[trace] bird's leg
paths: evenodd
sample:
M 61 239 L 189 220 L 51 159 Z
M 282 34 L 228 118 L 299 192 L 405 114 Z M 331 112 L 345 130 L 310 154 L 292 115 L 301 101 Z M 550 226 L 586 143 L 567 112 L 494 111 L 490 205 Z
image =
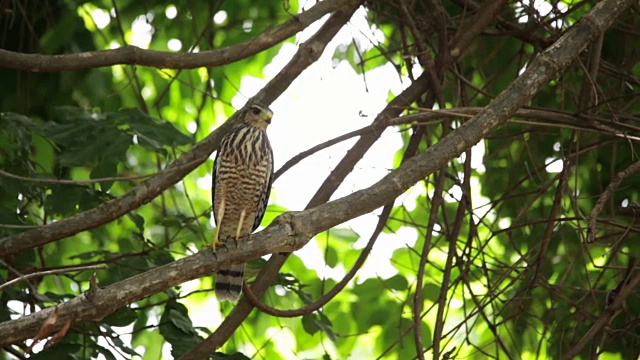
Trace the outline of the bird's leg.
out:
M 242 210 L 240 216 L 240 218 L 238 222 L 235 237 L 236 247 L 238 247 L 238 240 L 242 231 L 242 227 L 246 214 L 246 210 Z
M 211 245 L 205 244 L 206 247 L 211 247 L 214 252 L 218 246 L 224 245 L 224 243 L 220 242 L 219 236 L 222 223 L 224 214 L 225 207 L 225 203 L 224 198 L 219 205 L 216 215 L 217 220 L 218 218 L 216 232 L 213 241 Z

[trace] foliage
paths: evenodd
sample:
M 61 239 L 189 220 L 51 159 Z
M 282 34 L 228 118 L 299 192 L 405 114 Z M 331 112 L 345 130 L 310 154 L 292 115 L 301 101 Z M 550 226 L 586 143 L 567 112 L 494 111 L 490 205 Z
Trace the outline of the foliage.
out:
M 396 199 L 379 236 L 371 223 L 367 229 L 377 242 L 365 266 L 393 268 L 385 277 L 359 271 L 343 290 L 318 310 L 295 318 L 279 318 L 254 310 L 218 351 L 210 355 L 212 359 L 356 358 L 412 359 L 419 356 L 417 348 L 437 358 L 560 358 L 572 350 L 607 311 L 607 295 L 637 277 L 639 248 L 633 214 L 618 207 L 638 203 L 640 173 L 617 174 L 636 163 L 640 83 L 640 12 L 636 3 L 601 40 L 593 43 L 562 75 L 529 100 L 526 111 L 494 131 L 479 144 Z M 243 79 L 266 77 L 263 71 L 285 47 L 281 43 L 246 59 L 216 67 L 177 70 L 128 65 L 65 72 L 39 73 L 0 68 L 0 212 L 0 239 L 77 215 L 134 190 L 141 180 L 162 170 L 204 138 L 234 112 Z M 403 114 L 429 109 L 482 108 L 503 91 L 538 55 L 590 11 L 597 1 L 508 1 L 459 56 L 447 50 L 491 2 L 451 1 L 370 1 L 353 18 L 367 17 L 365 35 L 326 48 L 336 69 L 344 62 L 364 79 L 390 67 L 407 86 L 428 69 L 424 53 L 431 57 L 441 88 L 424 91 Z M 111 285 L 198 252 L 211 238 L 209 175 L 213 164 L 209 160 L 150 202 L 111 222 L 51 243 L 0 258 L 0 284 L 36 272 L 75 267 L 79 270 L 29 278 L 0 289 L 0 321 L 7 321 L 71 300 L 89 289 L 94 271 L 99 286 Z M 30 0 L 9 5 L 0 16 L 1 49 L 28 53 L 72 54 L 133 44 L 164 52 L 180 43 L 182 52 L 201 52 L 253 40 L 256 35 L 290 19 L 304 4 L 293 1 L 159 2 Z M 0 359 L 24 356 L 36 342 L 31 358 L 178 358 L 212 335 L 234 306 L 225 304 L 213 309 L 212 278 L 207 276 L 148 296 L 95 321 L 76 324 L 49 348 L 34 340 L 5 347 Z M 309 253 L 291 254 L 262 299 L 271 307 L 288 310 L 311 304 L 331 290 L 356 263 L 366 239 L 347 224 L 320 233 L 307 245 L 319 254 L 321 266 L 311 266 Z M 616 314 L 577 355 L 581 357 L 636 358 L 640 347 L 640 292 L 632 289 Z M 397 125 L 395 137 L 403 142 L 400 149 L 388 149 L 378 163 L 399 167 L 405 159 L 422 152 L 468 120 L 462 115 L 419 124 Z M 262 225 L 288 210 L 277 199 L 287 188 L 277 188 Z M 247 268 L 250 284 L 265 265 L 265 259 L 254 259 Z M 313 160 L 320 164 L 336 160 L 319 152 Z M 392 101 L 400 92 L 388 85 L 384 90 Z M 620 175 L 621 185 L 612 192 L 605 189 Z M 81 271 L 90 265 L 105 265 L 101 270 Z M 301 38 L 288 38 L 286 46 L 298 45 Z M 316 190 L 308 185 L 305 196 L 311 198 Z M 353 176 L 365 178 L 356 165 Z M 596 226 L 590 229 L 589 218 L 593 213 Z M 595 244 L 584 243 L 593 234 Z

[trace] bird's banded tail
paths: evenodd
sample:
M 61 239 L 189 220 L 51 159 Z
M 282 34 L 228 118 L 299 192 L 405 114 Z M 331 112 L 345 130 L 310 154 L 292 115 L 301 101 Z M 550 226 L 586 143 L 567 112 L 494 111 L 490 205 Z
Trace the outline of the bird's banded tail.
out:
M 242 291 L 244 271 L 244 263 L 241 264 L 234 264 L 227 268 L 219 270 L 216 275 L 215 292 L 219 301 L 227 301 L 236 302 Z

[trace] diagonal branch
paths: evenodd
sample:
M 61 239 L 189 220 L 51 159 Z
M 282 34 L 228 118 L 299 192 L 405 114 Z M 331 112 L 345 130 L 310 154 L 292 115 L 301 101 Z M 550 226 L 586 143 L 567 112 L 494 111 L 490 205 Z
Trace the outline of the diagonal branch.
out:
M 640 170 L 640 161 L 637 161 L 622 171 L 615 175 L 605 190 L 599 197 L 591 212 L 591 213 L 588 219 L 587 243 L 593 243 L 596 239 L 596 222 L 606 203 L 615 193 L 623 180 L 639 170 Z
M 74 54 L 54 55 L 28 54 L 9 51 L 0 49 L 0 67 L 11 68 L 24 71 L 39 72 L 75 71 L 123 64 L 176 69 L 191 69 L 201 67 L 213 67 L 231 63 L 249 57 L 267 49 L 281 42 L 294 35 L 322 17 L 354 1 L 348 0 L 325 0 L 278 26 L 268 29 L 254 38 L 245 42 L 219 49 L 194 53 L 178 53 L 143 49 L 130 45 L 115 49 L 95 51 Z
M 384 110 L 376 117 L 371 125 L 374 129 L 373 133 L 363 135 L 347 153 L 325 181 L 309 203 L 313 206 L 327 201 L 340 185 L 356 164 L 377 140 L 384 129 L 384 122 L 399 115 L 402 111 L 416 101 L 430 88 L 435 89 L 439 87 L 435 82 L 438 76 L 432 73 L 432 69 L 426 69 L 417 79 L 398 96 L 392 100 Z M 493 11 L 493 7 L 489 7 L 488 10 L 483 10 L 480 16 L 474 17 L 475 23 L 467 24 L 463 30 L 467 35 L 452 40 L 451 49 L 456 50 L 445 56 L 447 62 L 442 69 L 446 69 L 452 64 L 463 56 L 465 52 L 458 50 L 459 46 L 466 45 L 479 35 L 483 29 L 491 23 L 492 18 L 484 13 Z M 496 6 L 502 5 L 502 1 L 495 0 Z M 435 61 L 430 58 L 426 61 L 432 65 Z
M 596 334 L 604 328 L 624 305 L 626 299 L 639 284 L 640 286 L 640 271 L 622 287 L 612 303 L 607 307 L 603 313 L 593 324 L 580 340 L 567 352 L 563 355 L 563 359 L 574 359 L 586 345 L 591 344 Z
M 468 50 L 474 38 L 482 32 L 489 23 L 494 22 L 496 17 L 506 2 L 506 0 L 494 0 L 494 1 L 483 3 L 483 5 L 473 17 L 466 22 L 465 22 L 452 41 L 452 47 L 450 51 L 451 55 L 457 58 L 461 56 L 461 54 Z
M 393 202 L 385 205 L 380 216 L 377 224 L 367 244 L 360 254 L 353 266 L 340 282 L 335 285 L 332 289 L 318 299 L 297 309 L 291 310 L 282 310 L 271 307 L 259 299 L 253 292 L 249 286 L 244 286 L 243 290 L 249 301 L 262 312 L 272 316 L 281 317 L 297 317 L 307 315 L 320 309 L 340 293 L 353 278 L 364 263 L 368 257 L 380 234 L 385 227 L 386 223 L 393 208 Z

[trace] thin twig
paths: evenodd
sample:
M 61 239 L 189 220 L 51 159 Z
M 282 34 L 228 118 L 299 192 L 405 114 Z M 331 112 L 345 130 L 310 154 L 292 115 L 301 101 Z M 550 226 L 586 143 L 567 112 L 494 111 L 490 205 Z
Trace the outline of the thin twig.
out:
M 105 182 L 124 181 L 128 181 L 148 178 L 156 174 L 143 175 L 139 175 L 127 177 L 112 177 L 100 178 L 85 180 L 77 180 L 55 179 L 46 179 L 27 177 L 14 174 L 5 171 L 0 169 L 0 175 L 10 178 L 25 181 L 36 183 L 49 184 L 83 185 L 93 184 L 98 183 Z
M 168 69 L 190 69 L 202 67 L 213 67 L 231 63 L 244 59 L 270 48 L 294 35 L 325 15 L 345 5 L 345 0 L 326 0 L 299 14 L 278 26 L 272 27 L 253 38 L 244 42 L 214 50 L 195 53 L 186 52 L 182 53 L 142 49 L 138 47 L 129 45 L 120 48 L 71 54 L 51 55 L 31 54 L 14 52 L 0 49 L 0 67 L 35 72 L 48 72 L 75 71 L 117 65 L 127 65 L 147 66 Z
M 288 318 L 302 316 L 316 311 L 322 307 L 337 295 L 353 278 L 364 263 L 371 251 L 380 234 L 384 228 L 393 207 L 393 203 L 384 207 L 382 213 L 379 218 L 377 225 L 367 244 L 350 270 L 339 283 L 338 283 L 328 292 L 312 303 L 295 310 L 280 310 L 269 306 L 259 299 L 246 283 L 243 287 L 245 294 L 254 306 L 264 313 L 274 316 Z
M 106 266 L 96 265 L 92 265 L 88 266 L 79 266 L 63 268 L 53 270 L 39 271 L 24 275 L 0 285 L 0 290 L 19 282 L 28 280 L 35 277 L 40 277 L 50 275 L 60 274 L 79 271 L 92 270 L 105 270 L 108 268 Z
M 591 243 L 596 240 L 595 236 L 596 232 L 595 225 L 596 227 L 596 221 L 599 215 L 602 211 L 606 202 L 612 197 L 623 180 L 640 169 L 640 161 L 634 163 L 622 171 L 616 174 L 605 190 L 598 199 L 591 212 L 588 222 L 587 243 Z

